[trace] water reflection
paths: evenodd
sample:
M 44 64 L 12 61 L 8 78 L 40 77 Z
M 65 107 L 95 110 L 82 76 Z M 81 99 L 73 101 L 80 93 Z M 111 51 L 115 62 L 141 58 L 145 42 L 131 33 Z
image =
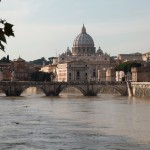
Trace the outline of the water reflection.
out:
M 125 97 L 119 95 L 101 94 L 96 97 L 85 97 L 81 94 L 71 94 L 63 93 L 58 97 L 45 97 L 45 95 L 38 90 L 33 89 L 24 91 L 21 97 L 8 97 L 0 96 L 0 149 L 14 150 L 19 149 L 25 150 L 29 149 L 36 150 L 77 150 L 75 149 L 84 150 L 126 150 L 150 150 L 150 130 L 149 126 L 150 122 L 150 101 Z

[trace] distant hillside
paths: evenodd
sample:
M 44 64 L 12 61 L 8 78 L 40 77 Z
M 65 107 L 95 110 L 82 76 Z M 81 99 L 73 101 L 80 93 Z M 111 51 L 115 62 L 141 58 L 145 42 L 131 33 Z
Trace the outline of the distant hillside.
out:
M 42 58 L 31 61 L 30 62 L 30 63 L 38 65 L 46 65 L 51 63 L 51 62 L 47 60 L 43 57 Z
M 53 59 L 57 58 L 55 57 L 51 57 L 47 59 L 49 60 L 46 60 L 43 56 L 41 59 L 37 59 L 37 60 L 30 61 L 30 63 L 38 65 L 45 65 L 52 64 L 53 63 Z

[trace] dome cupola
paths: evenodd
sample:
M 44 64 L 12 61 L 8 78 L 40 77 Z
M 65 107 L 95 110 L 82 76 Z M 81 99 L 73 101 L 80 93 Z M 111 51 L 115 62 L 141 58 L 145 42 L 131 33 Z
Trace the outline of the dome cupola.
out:
M 71 55 L 71 52 L 68 46 L 66 52 L 67 55 Z
M 97 51 L 98 54 L 102 55 L 103 53 L 103 52 L 99 46 L 99 49 Z

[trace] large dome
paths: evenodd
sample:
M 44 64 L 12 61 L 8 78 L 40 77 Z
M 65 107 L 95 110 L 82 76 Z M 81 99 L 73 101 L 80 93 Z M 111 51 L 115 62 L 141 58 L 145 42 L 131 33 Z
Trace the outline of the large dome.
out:
M 94 42 L 92 38 L 89 34 L 86 33 L 86 28 L 85 30 L 84 24 L 81 31 L 81 32 L 75 39 L 73 45 L 74 46 L 94 46 Z
M 89 54 L 95 53 L 94 41 L 93 41 L 92 37 L 88 34 L 86 32 L 86 27 L 85 29 L 84 24 L 81 30 L 81 33 L 76 37 L 73 43 L 73 46 L 72 51 L 73 55 L 83 54 L 87 54 L 91 53 Z

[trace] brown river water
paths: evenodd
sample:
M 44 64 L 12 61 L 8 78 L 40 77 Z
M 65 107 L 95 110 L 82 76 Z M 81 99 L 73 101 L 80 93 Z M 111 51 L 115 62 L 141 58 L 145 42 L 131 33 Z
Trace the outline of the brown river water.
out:
M 58 97 L 45 97 L 43 93 L 35 93 L 35 91 L 30 89 L 24 92 L 21 97 L 7 97 L 2 94 L 0 96 L 0 150 L 150 150 L 150 100 L 131 98 L 113 94 L 101 94 L 95 97 L 85 97 L 78 93 L 63 93 Z

